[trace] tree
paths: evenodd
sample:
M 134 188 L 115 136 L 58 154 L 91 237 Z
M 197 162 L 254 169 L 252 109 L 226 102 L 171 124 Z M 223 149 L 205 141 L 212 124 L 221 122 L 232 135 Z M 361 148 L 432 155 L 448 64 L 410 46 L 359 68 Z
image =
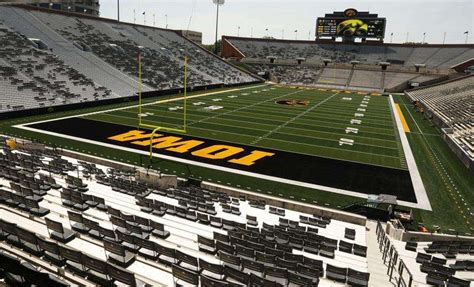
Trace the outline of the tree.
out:
M 211 44 L 207 45 L 203 45 L 204 47 L 205 48 L 211 52 L 214 53 L 215 50 L 216 52 L 215 45 L 216 44 Z M 218 50 L 220 54 L 221 48 L 221 44 L 222 46 L 221 40 L 218 40 L 217 43 L 217 52 Z

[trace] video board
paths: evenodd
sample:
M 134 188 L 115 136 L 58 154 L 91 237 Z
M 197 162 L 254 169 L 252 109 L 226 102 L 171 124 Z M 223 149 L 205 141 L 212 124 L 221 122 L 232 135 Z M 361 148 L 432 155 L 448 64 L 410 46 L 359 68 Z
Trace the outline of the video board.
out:
M 385 18 L 380 18 L 375 14 L 370 14 L 367 12 L 359 12 L 353 8 L 345 10 L 344 12 L 335 12 L 332 14 L 326 14 L 326 16 L 317 19 L 316 32 L 316 37 L 339 37 L 362 38 L 373 38 L 382 39 L 384 38 L 386 22 Z

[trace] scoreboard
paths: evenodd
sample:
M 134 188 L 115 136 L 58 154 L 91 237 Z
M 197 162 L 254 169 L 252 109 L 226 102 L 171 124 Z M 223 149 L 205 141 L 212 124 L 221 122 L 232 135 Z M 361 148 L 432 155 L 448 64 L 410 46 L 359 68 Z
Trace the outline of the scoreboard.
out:
M 317 19 L 316 28 L 316 35 L 318 38 L 323 37 L 329 37 L 333 38 L 337 37 L 354 38 L 374 38 L 382 40 L 384 38 L 386 22 L 385 18 L 380 18 L 375 14 L 370 14 L 367 12 L 359 12 L 352 8 L 346 10 L 343 12 L 335 12 L 332 14 L 326 14 L 326 16 Z

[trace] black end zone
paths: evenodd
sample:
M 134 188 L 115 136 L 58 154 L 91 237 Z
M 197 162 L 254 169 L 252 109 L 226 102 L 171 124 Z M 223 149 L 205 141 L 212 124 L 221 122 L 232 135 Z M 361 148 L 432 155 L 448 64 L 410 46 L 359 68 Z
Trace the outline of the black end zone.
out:
M 243 145 L 183 135 L 178 135 L 185 140 L 199 140 L 205 143 L 201 146 L 197 147 L 186 153 L 177 153 L 164 149 L 156 150 L 161 154 L 208 164 L 269 176 L 352 191 L 367 194 L 386 194 L 395 195 L 400 200 L 416 203 L 416 199 L 409 172 L 404 170 L 332 159 L 295 153 Z M 69 118 L 60 120 L 29 125 L 28 126 L 37 129 L 113 145 L 130 148 L 137 150 L 148 151 L 148 147 L 136 145 L 129 142 L 116 142 L 107 138 L 124 133 L 137 128 L 116 124 L 96 121 L 83 118 Z M 214 160 L 193 156 L 190 152 L 218 144 L 239 147 L 246 151 L 259 150 L 274 153 L 272 157 L 265 157 L 250 166 L 245 166 L 232 163 L 225 160 Z M 164 135 L 177 135 L 175 134 L 159 132 Z

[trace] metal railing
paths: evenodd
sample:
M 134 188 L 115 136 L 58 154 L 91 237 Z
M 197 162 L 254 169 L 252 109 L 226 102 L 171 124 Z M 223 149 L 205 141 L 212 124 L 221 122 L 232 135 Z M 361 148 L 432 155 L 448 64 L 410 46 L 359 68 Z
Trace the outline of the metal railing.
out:
M 391 242 L 380 221 L 378 221 L 376 231 L 377 236 L 377 240 L 379 244 L 379 249 L 382 254 L 382 258 L 383 262 L 387 267 L 387 274 L 391 283 L 393 279 L 397 285 L 397 287 L 403 286 L 404 287 L 412 287 L 413 277 L 411 273 L 408 269 L 403 261 L 400 257 L 395 247 Z M 396 274 L 393 274 L 395 270 Z M 394 275 L 398 274 L 398 276 Z

